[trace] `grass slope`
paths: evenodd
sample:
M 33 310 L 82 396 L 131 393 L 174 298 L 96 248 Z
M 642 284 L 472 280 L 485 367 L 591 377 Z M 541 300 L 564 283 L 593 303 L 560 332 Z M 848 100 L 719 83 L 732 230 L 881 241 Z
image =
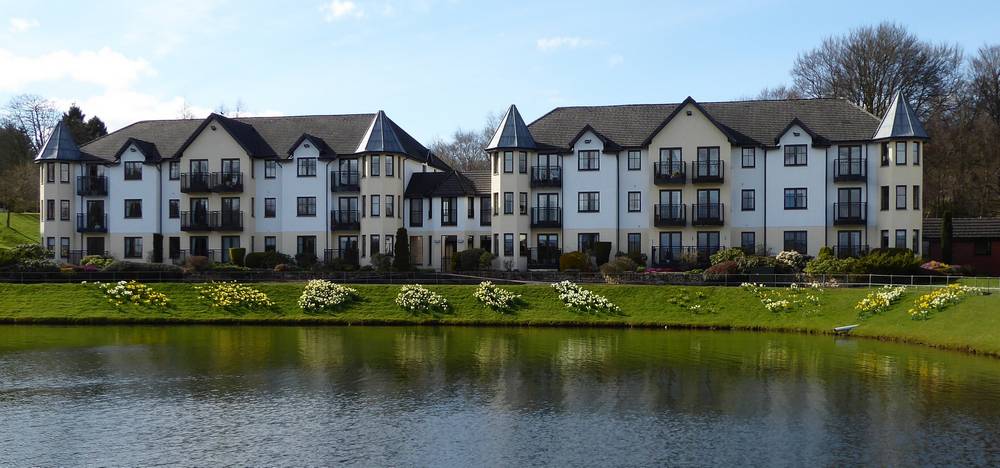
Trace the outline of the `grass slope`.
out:
M 548 285 L 504 286 L 524 296 L 525 306 L 510 315 L 500 315 L 479 304 L 472 296 L 475 286 L 431 286 L 427 288 L 445 295 L 452 307 L 449 313 L 430 315 L 415 315 L 402 311 L 394 302 L 399 285 L 356 285 L 363 299 L 337 312 L 320 314 L 305 314 L 296 305 L 304 283 L 268 283 L 257 285 L 277 304 L 272 311 L 236 313 L 213 309 L 199 299 L 191 284 L 165 283 L 152 286 L 170 297 L 174 306 L 163 312 L 130 307 L 116 311 L 93 285 L 73 284 L 20 285 L 0 284 L 0 322 L 29 323 L 105 323 L 109 322 L 260 323 L 401 324 L 619 326 L 726 328 L 828 333 L 836 326 L 857 323 L 854 306 L 868 291 L 863 289 L 830 289 L 821 294 L 821 306 L 787 313 L 769 313 L 753 295 L 739 288 L 703 287 L 594 285 L 589 288 L 608 297 L 623 309 L 620 315 L 584 314 L 565 308 Z M 920 292 L 913 290 L 884 314 L 865 320 L 853 335 L 905 341 L 1000 356 L 1000 294 L 970 297 L 925 321 L 912 321 L 906 313 Z M 699 304 L 711 312 L 693 313 L 687 306 Z
M 38 243 L 40 238 L 40 222 L 38 213 L 11 213 L 10 228 L 7 227 L 7 213 L 0 213 L 0 248 L 9 248 L 19 244 L 28 243 Z

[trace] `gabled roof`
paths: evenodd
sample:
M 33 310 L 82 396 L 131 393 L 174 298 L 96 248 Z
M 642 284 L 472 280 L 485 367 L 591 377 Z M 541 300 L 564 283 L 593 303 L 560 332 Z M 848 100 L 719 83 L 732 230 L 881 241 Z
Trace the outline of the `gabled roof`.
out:
M 305 133 L 304 133 L 287 149 L 287 153 L 290 157 L 298 147 L 306 140 L 316 148 L 319 154 L 320 158 L 333 158 L 336 156 L 336 152 L 321 138 Z
M 161 160 L 161 156 L 154 143 L 134 138 L 128 138 L 118 151 L 114 154 L 114 161 L 120 160 L 122 155 L 130 146 L 135 145 L 143 155 L 146 163 L 156 163 Z
M 490 193 L 490 175 L 488 171 L 473 171 L 462 173 L 453 170 L 445 172 L 425 172 L 412 174 L 408 182 L 404 196 L 410 198 L 486 195 Z
M 909 103 L 903 96 L 900 90 L 897 92 L 888 108 L 872 138 L 874 140 L 894 139 L 898 138 L 903 139 L 930 139 Z
M 390 120 L 382 110 L 379 110 L 373 119 L 372 122 L 358 146 L 355 153 L 407 153 L 396 132 L 396 124 Z
M 642 146 L 649 145 L 654 137 L 671 122 L 674 117 L 687 105 L 691 105 L 704 115 L 716 128 L 726 136 L 730 143 L 735 145 L 742 144 L 750 144 L 757 143 L 720 123 L 715 118 L 689 95 L 683 102 L 676 106 L 673 110 L 645 139 Z
M 180 157 L 183 153 L 195 140 L 205 128 L 215 121 L 244 149 L 248 156 L 260 158 L 276 157 L 277 154 L 264 138 L 259 135 L 253 126 L 212 112 L 194 131 L 172 156 Z
M 507 111 L 501 120 L 494 134 L 485 150 L 504 149 L 524 149 L 531 150 L 536 149 L 537 145 L 528 128 L 515 105 L 512 104 Z
M 1000 218 L 954 218 L 952 221 L 952 232 L 953 238 L 962 239 L 1000 239 Z M 924 239 L 940 239 L 942 218 L 925 218 L 923 221 L 923 228 L 922 235 Z
M 67 124 L 61 119 L 53 129 L 51 134 L 33 161 L 77 161 L 85 159 L 74 140 Z
M 569 142 L 569 147 L 574 147 L 581 137 L 590 132 L 603 142 L 604 150 L 608 152 L 620 151 L 622 147 L 612 140 L 605 136 L 588 124 Z
M 782 136 L 783 136 L 793 127 L 797 126 L 805 131 L 812 139 L 813 146 L 826 147 L 830 146 L 830 142 L 824 137 L 815 132 L 807 125 L 799 119 L 796 116 L 785 128 L 774 137 L 774 145 L 778 145 Z

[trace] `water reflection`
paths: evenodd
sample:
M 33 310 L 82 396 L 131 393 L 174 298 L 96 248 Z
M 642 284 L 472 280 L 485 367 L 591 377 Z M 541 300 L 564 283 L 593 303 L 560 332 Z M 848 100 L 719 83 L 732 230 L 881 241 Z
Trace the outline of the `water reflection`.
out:
M 0 464 L 77 464 L 325 464 L 338 463 L 427 465 L 472 464 L 768 464 L 1000 464 L 1000 360 L 887 343 L 796 335 L 650 330 L 472 328 L 256 327 L 5 327 L 0 333 Z

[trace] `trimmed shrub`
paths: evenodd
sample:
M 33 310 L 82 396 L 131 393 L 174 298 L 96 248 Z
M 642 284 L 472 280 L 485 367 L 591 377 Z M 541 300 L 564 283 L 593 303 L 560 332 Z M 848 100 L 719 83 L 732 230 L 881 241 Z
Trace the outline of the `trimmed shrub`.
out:
M 582 252 L 577 251 L 561 254 L 559 261 L 559 267 L 560 271 L 572 270 L 585 271 L 591 271 L 591 266 L 589 256 Z
M 250 269 L 246 267 L 228 263 L 214 263 L 209 265 L 209 269 L 212 271 L 249 271 Z
M 276 265 L 291 263 L 292 259 L 288 256 L 274 251 L 268 252 L 254 252 L 246 254 L 244 261 L 244 266 L 251 268 L 256 268 L 273 269 Z
M 716 252 L 711 255 L 710 258 L 711 265 L 715 265 L 723 262 L 730 261 L 738 262 L 741 259 L 745 258 L 746 254 L 741 248 L 732 247 L 731 248 L 723 249 Z
M 619 256 L 600 266 L 600 272 L 604 275 L 610 275 L 636 271 L 639 266 L 637 263 L 627 256 Z
M 404 227 L 397 228 L 394 244 L 394 249 L 395 255 L 393 259 L 393 268 L 398 271 L 406 271 L 412 268 L 410 256 L 408 233 Z
M 781 264 L 788 268 L 799 271 L 806 266 L 806 257 L 797 251 L 782 251 L 776 256 L 776 260 Z
M 275 266 L 274 265 L 273 271 L 278 272 L 284 272 L 291 271 L 294 269 L 293 268 L 290 264 L 282 263 Z
M 611 242 L 596 242 L 593 250 L 596 261 L 598 265 L 602 265 L 608 262 L 610 258 L 611 248 Z
M 52 253 L 39 244 L 19 244 L 10 249 L 14 257 L 19 263 L 27 260 L 45 260 L 52 257 Z
M 740 270 L 737 262 L 733 260 L 726 260 L 713 265 L 704 271 L 704 274 L 709 275 L 721 275 L 725 274 L 730 275 L 735 274 L 739 274 Z
M 393 256 L 391 255 L 380 253 L 375 254 L 371 255 L 371 264 L 375 271 L 380 272 L 386 272 L 392 270 L 393 260 Z
M 484 253 L 489 253 L 482 248 L 472 248 L 456 253 L 452 258 L 453 270 L 458 271 L 472 271 L 479 270 L 481 265 L 481 259 Z
M 491 252 L 484 250 L 479 259 L 479 266 L 480 270 L 491 270 L 493 261 L 495 257 Z
M 231 263 L 240 267 L 245 266 L 246 248 L 239 247 L 241 248 L 229 248 L 228 252 Z
M 179 267 L 171 264 L 153 263 L 146 263 L 126 261 L 114 261 L 105 267 L 102 271 L 111 272 L 164 272 L 181 274 L 183 270 Z
M 208 257 L 204 256 L 188 256 L 185 262 L 185 266 L 188 270 L 195 271 L 203 271 L 209 268 L 211 263 Z
M 0 267 L 5 267 L 13 265 L 17 263 L 17 258 L 14 252 L 10 249 L 0 248 Z
M 317 263 L 317 255 L 310 253 L 302 253 L 295 256 L 295 264 L 301 268 L 308 269 Z
M 860 259 L 860 263 L 863 267 L 865 273 L 876 274 L 906 275 L 911 274 L 920 274 L 922 271 L 920 267 L 922 262 L 920 258 L 907 249 L 877 249 Z

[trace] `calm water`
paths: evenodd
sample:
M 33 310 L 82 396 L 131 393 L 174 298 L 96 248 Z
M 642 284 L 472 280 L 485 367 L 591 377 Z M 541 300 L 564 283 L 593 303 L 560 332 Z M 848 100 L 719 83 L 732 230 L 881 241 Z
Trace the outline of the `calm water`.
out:
M 1000 361 L 910 346 L 826 337 L 747 333 L 637 330 L 440 328 L 82 327 L 0 326 L 0 465 L 327 465 L 331 464 L 467 466 L 696 464 L 701 465 L 1000 465 Z

